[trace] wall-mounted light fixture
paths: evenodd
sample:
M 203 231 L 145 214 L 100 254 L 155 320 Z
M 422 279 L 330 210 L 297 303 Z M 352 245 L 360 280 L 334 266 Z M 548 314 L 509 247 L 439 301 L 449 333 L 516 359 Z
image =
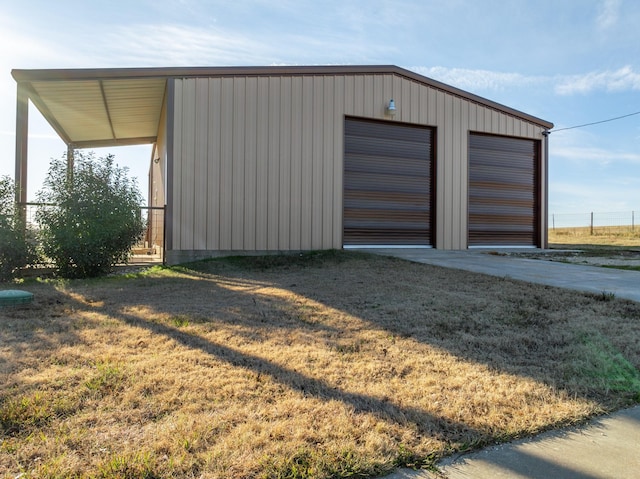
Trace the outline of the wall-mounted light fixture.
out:
M 396 108 L 395 103 L 393 99 L 390 99 L 389 103 L 386 110 L 387 110 L 387 114 L 393 117 L 396 113 Z

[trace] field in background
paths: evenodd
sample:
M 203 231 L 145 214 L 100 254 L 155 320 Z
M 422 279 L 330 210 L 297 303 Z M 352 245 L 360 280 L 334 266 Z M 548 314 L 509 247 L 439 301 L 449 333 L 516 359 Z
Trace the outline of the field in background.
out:
M 617 246 L 640 247 L 640 226 L 594 226 L 593 228 L 589 226 L 575 227 L 549 228 L 548 235 L 548 240 L 551 245 L 604 245 Z
M 640 246 L 640 229 L 635 211 L 628 211 L 624 212 L 598 212 L 567 214 L 550 214 L 548 220 L 548 236 L 550 245 L 600 245 L 633 247 Z
M 29 281 L 19 286 L 36 294 L 34 303 L 0 311 L 0 477 L 86 477 L 157 478 L 161 477 L 258 478 L 336 478 L 377 476 L 399 465 L 427 465 L 440 456 L 557 427 L 640 401 L 640 304 L 617 299 L 612 294 L 584 294 L 511 280 L 351 252 L 327 252 L 304 255 L 225 259 L 166 269 L 156 268 L 140 274 L 85 281 Z

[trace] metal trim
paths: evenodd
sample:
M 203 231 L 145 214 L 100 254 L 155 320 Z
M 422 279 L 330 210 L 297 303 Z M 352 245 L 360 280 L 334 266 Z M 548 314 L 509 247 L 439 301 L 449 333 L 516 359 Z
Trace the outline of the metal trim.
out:
M 75 148 L 94 148 L 116 146 L 129 146 L 145 144 L 154 144 L 157 140 L 157 136 L 150 137 L 142 137 L 118 139 L 93 140 L 85 141 L 78 141 L 72 143 Z
M 117 138 L 114 128 L 110 110 L 109 109 L 108 101 L 106 97 L 104 86 L 104 81 L 99 79 L 99 85 L 105 111 L 108 121 L 112 135 L 112 138 L 115 139 Z

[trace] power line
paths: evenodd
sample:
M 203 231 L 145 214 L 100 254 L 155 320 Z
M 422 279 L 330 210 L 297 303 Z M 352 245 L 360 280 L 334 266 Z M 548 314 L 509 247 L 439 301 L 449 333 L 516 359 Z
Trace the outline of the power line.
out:
M 640 111 L 632 113 L 613 118 L 595 122 L 563 128 L 550 130 L 550 133 L 555 132 L 580 128 L 599 124 L 613 121 L 640 114 Z

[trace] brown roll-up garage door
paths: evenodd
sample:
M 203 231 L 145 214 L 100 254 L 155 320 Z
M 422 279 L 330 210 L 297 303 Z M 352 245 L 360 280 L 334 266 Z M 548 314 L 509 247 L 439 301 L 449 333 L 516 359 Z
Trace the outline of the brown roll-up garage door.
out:
M 532 140 L 476 134 L 471 134 L 469 140 L 469 246 L 538 246 L 538 180 L 539 174 L 538 141 Z
M 425 127 L 359 119 L 345 119 L 344 194 L 344 246 L 367 245 L 400 245 L 427 246 L 432 244 L 432 219 L 431 215 L 432 195 L 432 129 Z

